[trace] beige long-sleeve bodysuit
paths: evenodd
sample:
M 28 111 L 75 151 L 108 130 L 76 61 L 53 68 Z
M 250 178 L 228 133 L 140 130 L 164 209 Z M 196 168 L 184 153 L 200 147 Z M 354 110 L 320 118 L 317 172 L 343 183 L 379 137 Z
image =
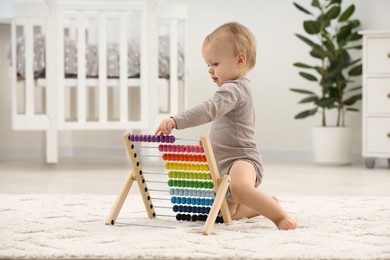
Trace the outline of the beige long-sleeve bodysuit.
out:
M 176 115 L 172 116 L 176 123 L 177 129 L 183 129 L 208 123 L 212 121 L 210 132 L 210 139 L 220 175 L 228 174 L 230 168 L 235 161 L 240 160 L 245 160 L 251 162 L 256 169 L 257 175 L 255 187 L 259 186 L 261 182 L 263 174 L 262 157 L 256 146 L 254 138 L 255 118 L 255 112 L 249 79 L 243 77 L 238 79 L 229 81 L 220 86 L 213 96 L 206 101 L 190 109 Z

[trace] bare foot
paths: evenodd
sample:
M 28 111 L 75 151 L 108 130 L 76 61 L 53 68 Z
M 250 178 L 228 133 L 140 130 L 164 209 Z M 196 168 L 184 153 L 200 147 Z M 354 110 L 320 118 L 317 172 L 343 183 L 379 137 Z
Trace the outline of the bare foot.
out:
M 286 216 L 277 223 L 277 226 L 279 230 L 292 230 L 296 228 L 297 224 L 295 220 L 296 219 L 291 218 L 290 216 Z

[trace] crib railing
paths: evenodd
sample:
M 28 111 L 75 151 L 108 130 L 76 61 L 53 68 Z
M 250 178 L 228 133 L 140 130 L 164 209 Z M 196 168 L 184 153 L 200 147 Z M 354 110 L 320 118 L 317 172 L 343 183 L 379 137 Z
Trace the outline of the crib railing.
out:
M 137 129 L 148 129 L 161 116 L 177 113 L 184 102 L 182 98 L 184 90 L 183 83 L 179 86 L 178 65 L 178 27 L 185 18 L 186 14 L 185 10 L 176 10 L 171 6 L 157 7 L 157 1 L 139 1 L 104 4 L 71 4 L 64 2 L 59 4 L 52 0 L 46 0 L 47 4 L 18 4 L 14 6 L 11 30 L 11 52 L 13 72 L 12 83 L 12 122 L 14 130 L 46 130 L 46 161 L 55 164 L 58 160 L 58 131 L 65 129 L 89 130 L 110 129 L 126 130 Z M 159 79 L 158 68 L 158 19 L 167 19 L 169 25 L 170 45 L 169 55 L 170 59 L 169 79 Z M 34 37 L 38 33 L 45 35 L 46 57 L 45 76 L 41 78 L 34 78 Z M 66 33 L 75 40 L 77 52 L 77 76 L 69 79 L 65 74 L 64 42 Z M 140 76 L 136 78 L 128 78 L 128 45 L 133 36 L 139 41 Z M 119 47 L 119 77 L 109 79 L 107 71 L 107 46 L 114 38 Z M 86 45 L 91 41 L 97 45 L 98 72 L 96 78 L 88 78 L 86 72 Z M 25 42 L 25 62 L 23 80 L 18 80 L 16 55 L 17 39 L 22 35 Z M 167 111 L 159 113 L 159 88 L 162 84 L 168 96 Z M 110 30 L 112 23 L 116 25 L 115 30 Z
M 58 14 L 59 20 L 59 31 L 63 32 L 65 19 L 75 19 L 76 23 L 77 41 L 77 81 L 76 92 L 77 100 L 76 104 L 77 110 L 77 115 L 75 119 L 71 121 L 67 121 L 64 101 L 66 87 L 61 87 L 58 92 L 59 98 L 59 127 L 66 129 L 123 129 L 124 127 L 141 129 L 147 128 L 148 120 L 148 105 L 141 105 L 138 119 L 134 120 L 129 117 L 129 110 L 132 106 L 129 101 L 129 88 L 139 87 L 140 95 L 140 104 L 147 104 L 148 92 L 148 80 L 149 76 L 147 68 L 148 64 L 147 53 L 147 49 L 149 45 L 148 38 L 146 4 L 118 5 L 113 4 L 108 8 L 97 5 L 91 6 L 78 6 L 67 5 L 62 7 Z M 119 117 L 116 119 L 109 120 L 108 113 L 109 108 L 108 93 L 109 85 L 107 75 L 107 46 L 108 42 L 107 31 L 107 25 L 112 20 L 116 20 L 118 24 L 119 64 L 120 72 L 117 86 L 110 86 L 115 88 L 114 93 L 114 105 L 118 105 L 118 111 Z M 97 85 L 95 88 L 95 107 L 97 111 L 95 120 L 87 120 L 87 110 L 90 105 L 88 101 L 85 56 L 86 42 L 86 36 L 97 33 L 98 45 L 98 67 L 99 71 Z M 134 79 L 129 80 L 127 73 L 128 69 L 127 62 L 128 54 L 127 56 L 129 35 L 128 24 L 135 12 L 140 19 L 138 22 L 139 27 L 140 65 L 141 74 L 136 84 Z M 64 55 L 58 56 L 58 64 L 59 72 L 62 77 L 58 77 L 58 86 L 65 86 Z M 91 28 L 87 28 L 87 23 L 92 20 L 98 21 L 98 31 L 92 32 Z M 64 43 L 64 33 L 59 33 L 58 43 Z M 60 44 L 59 53 L 63 53 L 64 46 Z
M 44 33 L 46 29 L 46 19 L 49 12 L 47 6 L 32 4 L 26 4 L 24 9 L 14 9 L 14 19 L 12 19 L 11 32 L 11 60 L 13 73 L 15 73 L 12 79 L 12 121 L 13 129 L 43 130 L 48 128 L 50 124 L 49 118 L 41 112 L 36 113 L 35 94 L 36 90 L 34 87 L 35 83 L 34 82 L 33 68 L 34 64 L 33 49 L 33 43 L 34 31 L 38 28 Z M 21 50 L 24 56 L 24 70 L 25 74 L 23 83 L 19 84 L 18 83 L 16 72 L 17 61 L 16 60 L 17 34 L 24 36 L 24 52 Z M 23 102 L 18 102 L 20 95 Z

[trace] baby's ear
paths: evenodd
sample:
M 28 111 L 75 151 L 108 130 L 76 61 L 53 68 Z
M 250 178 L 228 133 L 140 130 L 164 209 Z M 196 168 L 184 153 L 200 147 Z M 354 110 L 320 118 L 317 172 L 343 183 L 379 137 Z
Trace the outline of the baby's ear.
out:
M 238 52 L 237 59 L 237 65 L 242 66 L 244 66 L 246 63 L 246 57 L 245 53 L 241 52 L 239 54 Z

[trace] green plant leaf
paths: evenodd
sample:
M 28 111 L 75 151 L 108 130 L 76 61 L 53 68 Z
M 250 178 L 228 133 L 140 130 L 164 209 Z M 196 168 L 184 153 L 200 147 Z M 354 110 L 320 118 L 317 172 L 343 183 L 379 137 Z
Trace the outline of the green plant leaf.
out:
M 332 5 L 336 4 L 340 5 L 342 1 L 343 0 L 331 0 L 330 3 L 327 3 L 329 4 L 325 7 L 327 8 Z
M 340 22 L 342 22 L 348 20 L 354 12 L 355 11 L 355 7 L 353 4 L 347 8 L 341 15 L 338 20 Z
M 295 34 L 298 38 L 307 44 L 312 47 L 316 45 L 318 44 L 316 44 L 312 41 L 305 37 L 299 34 Z
M 294 2 L 295 3 L 293 3 L 296 8 L 305 13 L 310 15 L 314 15 L 306 9 L 304 8 L 300 5 Z
M 324 98 L 320 99 L 316 102 L 316 106 L 317 105 L 321 107 L 326 107 L 328 108 L 333 107 L 334 103 L 339 101 L 338 100 L 337 98 L 329 97 L 328 98 Z
M 315 67 L 302 63 L 299 62 L 297 63 L 292 64 L 296 67 L 303 68 L 312 68 L 312 69 Z
M 315 115 L 317 113 L 318 109 L 319 108 L 313 108 L 315 109 L 306 110 L 297 114 L 294 118 L 297 119 L 301 119 L 305 118 L 309 116 Z
M 308 34 L 317 34 L 321 31 L 320 27 L 320 23 L 318 21 L 310 20 L 306 20 L 308 21 L 304 21 L 303 26 L 305 30 Z
M 327 20 L 331 20 L 337 18 L 340 13 L 341 9 L 340 6 L 336 5 L 337 6 L 334 6 L 327 11 L 324 15 L 324 19 Z
M 300 75 L 304 78 L 310 81 L 317 81 L 317 78 L 311 74 L 304 72 L 299 72 L 299 76 Z
M 305 98 L 304 98 L 298 102 L 301 103 L 299 104 L 314 102 L 318 100 L 318 97 L 316 96 L 310 96 Z
M 351 92 L 352 92 L 360 90 L 359 91 L 362 89 L 362 86 L 355 86 L 357 87 L 350 88 L 346 91 Z
M 321 9 L 321 6 L 318 0 L 313 0 L 311 5 L 314 7 L 316 7 L 320 9 Z
M 352 34 L 348 37 L 349 42 L 350 41 L 354 41 L 359 40 L 362 38 L 362 35 L 361 35 L 356 32 Z
M 323 59 L 326 58 L 328 53 L 319 46 L 316 46 L 315 48 L 314 46 L 310 52 L 310 55 L 315 58 Z
M 315 95 L 315 94 L 314 92 L 303 89 L 299 89 L 291 88 L 290 90 L 294 92 L 300 93 L 303 94 L 311 94 Z
M 355 45 L 353 46 L 347 47 L 344 49 L 355 49 L 359 50 L 362 49 L 362 45 Z
M 358 65 L 354 67 L 350 70 L 349 69 L 348 75 L 351 76 L 357 76 L 362 75 L 362 64 Z
M 325 38 L 325 42 L 323 43 L 329 51 L 334 52 L 335 52 L 336 49 L 334 44 L 332 40 L 330 38 L 328 34 L 324 33 L 322 33 L 321 36 L 324 40 Z
M 350 62 L 348 66 L 351 66 L 361 61 L 361 58 L 359 58 L 355 60 L 351 62 Z
M 359 94 L 352 96 L 343 101 L 343 102 L 346 106 L 350 106 L 354 104 L 357 101 L 362 99 L 362 94 Z
M 358 20 L 352 20 L 348 22 L 349 26 L 353 29 L 358 28 L 360 25 L 360 21 Z

